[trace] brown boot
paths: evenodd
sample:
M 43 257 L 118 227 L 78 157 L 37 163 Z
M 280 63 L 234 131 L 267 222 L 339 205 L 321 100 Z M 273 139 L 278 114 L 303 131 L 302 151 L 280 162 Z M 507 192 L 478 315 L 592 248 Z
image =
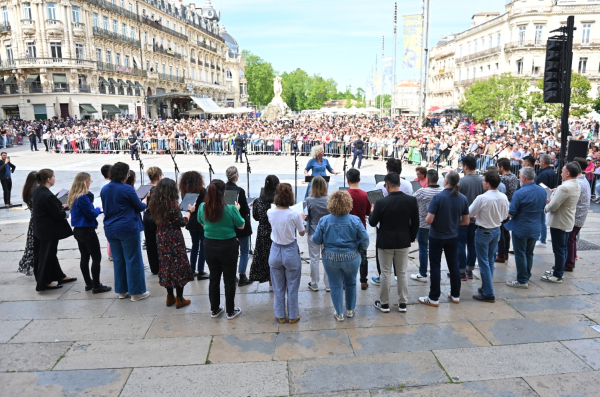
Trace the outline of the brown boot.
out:
M 183 298 L 175 297 L 176 308 L 179 309 L 188 305 L 192 302 L 191 301 Z
M 173 306 L 176 302 L 176 300 L 174 296 L 172 295 L 167 295 L 166 304 L 167 307 L 169 307 Z

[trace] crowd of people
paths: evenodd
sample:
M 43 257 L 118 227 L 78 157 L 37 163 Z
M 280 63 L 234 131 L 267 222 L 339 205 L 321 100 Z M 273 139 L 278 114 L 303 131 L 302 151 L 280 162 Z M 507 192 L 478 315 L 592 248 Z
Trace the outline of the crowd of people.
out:
M 473 271 L 478 263 L 481 285 L 473 299 L 484 302 L 494 302 L 494 263 L 503 263 L 513 251 L 517 274 L 505 284 L 515 288 L 529 288 L 535 246 L 544 247 L 549 226 L 555 259 L 553 268 L 546 271 L 540 281 L 561 284 L 564 272 L 574 271 L 578 235 L 585 222 L 591 199 L 591 188 L 586 172 L 589 160 L 579 157 L 555 172 L 549 154 L 540 155 L 542 166 L 537 172 L 530 162 L 515 175 L 509 158 L 500 158 L 495 165 L 487 165 L 482 176 L 476 173 L 479 160 L 471 154 L 461 157 L 462 178 L 454 169 L 440 175 L 434 168 L 417 167 L 416 189 L 401 177 L 403 161 L 390 157 L 386 163 L 387 175 L 376 187 L 383 197 L 374 200 L 362 188 L 359 168 L 350 168 L 345 175 L 349 187 L 329 194 L 324 172 L 336 173 L 326 166 L 325 147 L 316 145 L 306 171 L 314 171 L 308 195 L 300 207 L 296 205 L 292 187 L 274 175 L 267 175 L 260 197 L 249 204 L 244 189 L 237 185 L 239 174 L 235 165 L 226 169 L 226 181 L 216 179 L 206 186 L 203 175 L 195 170 L 183 173 L 178 183 L 165 177 L 158 167 L 149 167 L 150 190 L 140 198 L 134 187 L 136 175 L 124 161 L 101 167 L 105 180 L 100 195 L 101 206 L 89 190 L 92 183 L 89 173 L 77 173 L 64 205 L 50 190 L 57 180 L 50 168 L 28 173 L 22 196 L 31 213 L 25 251 L 18 270 L 36 277 L 36 291 L 54 290 L 77 279 L 63 273 L 56 253 L 59 241 L 74 236 L 81 254 L 80 265 L 86 291 L 96 294 L 113 290 L 100 281 L 102 251 L 96 230 L 101 213 L 109 258 L 113 261 L 115 293 L 134 302 L 148 297 L 141 236 L 144 232 L 148 268 L 166 290 L 166 306 L 179 309 L 191 304 L 183 295 L 186 284 L 208 280 L 211 318 L 225 313 L 230 320 L 243 313 L 235 303 L 236 288 L 268 281 L 274 297 L 274 315 L 280 323 L 294 323 L 300 320 L 298 293 L 303 268 L 297 238 L 307 238 L 310 261 L 309 291 L 329 291 L 337 322 L 354 317 L 358 282 L 362 290 L 369 289 L 367 249 L 370 239 L 365 225 L 376 228 L 376 264 L 379 275 L 370 279 L 381 290 L 373 306 L 382 312 L 391 311 L 390 289 L 394 275 L 397 280 L 398 312 L 408 311 L 408 253 L 413 242 L 419 242 L 419 270 L 409 278 L 430 284 L 430 293 L 418 299 L 421 304 L 439 307 L 442 252 L 446 259 L 450 281 L 449 302 L 460 303 L 461 283 L 474 278 Z M 250 263 L 251 217 L 258 221 L 256 244 Z M 189 232 L 193 247 L 188 257 L 183 229 Z M 226 203 L 227 190 L 237 197 L 233 204 Z M 221 278 L 225 287 L 225 305 L 221 305 Z M 181 207 L 188 194 L 194 195 L 185 209 Z M 558 185 L 557 171 L 563 183 Z

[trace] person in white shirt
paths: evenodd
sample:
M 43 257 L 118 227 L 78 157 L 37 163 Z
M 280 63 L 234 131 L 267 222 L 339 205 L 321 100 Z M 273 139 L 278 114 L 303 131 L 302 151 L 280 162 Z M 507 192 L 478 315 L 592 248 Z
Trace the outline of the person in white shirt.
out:
M 387 173 L 394 172 L 401 176 L 402 168 L 402 163 L 400 159 L 389 158 L 386 163 L 386 167 Z M 412 196 L 413 192 L 412 185 L 405 180 L 401 179 L 400 190 L 404 193 Z M 384 197 L 385 196 L 389 195 L 385 187 L 385 183 L 382 181 L 376 184 L 376 189 L 380 189 L 383 193 Z
M 495 298 L 493 288 L 493 276 L 496 253 L 500 236 L 500 228 L 502 221 L 508 217 L 509 203 L 505 194 L 501 193 L 497 190 L 500 183 L 500 176 L 496 170 L 488 170 L 484 175 L 483 186 L 486 191 L 485 193 L 476 197 L 469 209 L 470 217 L 475 218 L 476 227 L 475 240 L 476 253 L 479 266 L 482 283 L 482 287 L 478 290 L 479 294 L 472 296 L 476 300 L 487 302 L 495 302 Z

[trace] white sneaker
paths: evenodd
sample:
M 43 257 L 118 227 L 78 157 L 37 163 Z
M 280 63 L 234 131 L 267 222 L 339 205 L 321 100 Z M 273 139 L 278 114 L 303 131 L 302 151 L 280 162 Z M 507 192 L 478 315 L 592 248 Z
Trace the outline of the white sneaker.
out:
M 538 240 L 535 245 L 538 247 L 546 247 L 547 244 L 542 242 Z
M 242 312 L 241 308 L 237 307 L 234 307 L 234 311 L 231 313 L 227 313 L 227 317 L 226 315 L 227 320 L 231 320 L 233 319 L 242 313 Z
M 315 292 L 319 290 L 318 285 L 316 284 L 312 284 L 310 281 L 308 284 L 308 287 L 310 290 Z
M 325 291 L 328 292 L 330 292 L 330 288 L 328 287 L 326 287 Z
M 460 302 L 460 298 L 458 297 L 454 297 L 450 295 L 448 297 L 450 302 L 452 303 L 459 304 Z
M 543 281 L 554 283 L 562 283 L 563 281 L 563 279 L 562 278 L 558 278 L 554 276 L 542 276 L 541 279 Z
M 427 296 L 423 297 L 419 297 L 418 300 L 420 303 L 431 306 L 436 307 L 440 306 L 439 305 L 439 300 L 436 301 L 432 300 Z
M 128 293 L 119 293 L 118 295 L 119 299 L 125 299 L 130 296 L 129 295 Z
M 428 282 L 428 278 L 427 276 L 423 276 L 418 273 L 416 274 L 411 274 L 410 278 L 413 280 L 421 282 L 426 283 Z
M 151 294 L 149 293 L 151 292 L 147 291 L 142 294 L 136 295 L 132 295 L 131 297 L 131 301 L 135 302 L 146 298 Z

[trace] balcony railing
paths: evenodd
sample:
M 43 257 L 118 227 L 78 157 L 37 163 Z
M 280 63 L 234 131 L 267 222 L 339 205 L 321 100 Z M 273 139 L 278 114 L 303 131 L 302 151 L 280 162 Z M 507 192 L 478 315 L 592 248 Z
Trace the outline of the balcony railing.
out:
M 62 85 L 54 85 L 52 89 L 52 92 L 69 92 L 69 88 L 68 84 L 64 85 L 60 84 Z
M 221 70 L 220 66 L 216 66 L 216 70 L 218 71 L 222 71 Z
M 43 93 L 43 86 L 40 84 L 30 84 L 29 89 L 29 93 Z
M 158 46 L 154 46 L 153 51 L 157 53 L 161 53 L 162 54 L 167 55 L 180 59 L 182 58 L 181 54 L 179 54 L 173 51 L 173 50 L 161 48 Z
M 22 19 L 21 22 L 21 26 L 23 33 L 27 34 L 31 34 L 35 33 L 35 21 L 31 19 Z
M 4 60 L 0 62 L 0 69 L 8 69 L 18 67 L 35 67 L 46 66 L 57 67 L 64 66 L 82 68 L 95 68 L 97 62 L 83 59 L 63 58 L 36 58 L 32 57 L 30 58 L 25 58 L 10 60 Z
M 79 29 L 84 30 L 85 28 L 85 24 L 80 22 L 73 22 L 72 25 L 73 23 L 73 28 L 75 29 Z
M 183 83 L 185 82 L 185 78 L 183 77 L 178 77 L 166 74 L 160 73 L 158 75 L 158 79 L 161 80 L 173 81 L 174 82 Z
M 196 64 L 196 59 L 192 57 L 190 57 L 190 63 L 195 64 Z
M 590 47 L 596 47 L 600 46 L 600 41 L 589 41 L 585 43 L 579 42 L 573 43 L 573 48 Z
M 0 33 L 2 33 L 6 32 L 11 31 L 11 27 L 9 23 L 7 22 L 2 22 L 4 23 L 0 23 Z
M 58 20 L 48 19 L 46 21 L 46 27 L 49 29 L 63 29 L 63 26 L 62 21 Z
M 504 49 L 505 51 L 517 49 L 528 49 L 535 48 L 544 49 L 546 46 L 546 41 L 544 40 L 534 40 L 532 41 L 519 41 L 508 43 L 505 44 Z
M 104 38 L 110 40 L 118 42 L 132 46 L 140 48 L 141 45 L 140 40 L 129 38 L 131 37 L 124 36 L 118 33 L 115 33 L 99 27 L 95 26 L 93 28 L 93 35 Z
M 494 47 L 468 55 L 462 56 L 464 57 L 457 58 L 456 62 L 463 62 L 469 60 L 478 58 L 489 55 L 492 55 L 500 52 L 502 48 L 501 46 L 496 46 L 498 47 Z
M 99 93 L 102 94 L 106 94 L 106 86 L 104 85 L 99 85 Z
M 109 1 L 101 0 L 84 0 L 99 7 L 104 9 L 118 14 L 134 21 L 139 22 L 141 19 L 137 14 L 121 7 Z
M 82 93 L 91 93 L 91 89 L 90 85 L 86 85 L 80 84 L 79 87 L 79 92 Z
M 111 64 L 109 63 L 97 61 L 97 67 L 99 71 L 103 71 L 123 74 L 142 77 L 147 77 L 147 71 L 145 70 L 134 68 L 132 69 L 124 66 Z
M 188 37 L 184 34 L 178 32 L 169 28 L 168 28 L 157 21 L 153 21 L 146 16 L 147 17 L 140 17 L 141 22 L 156 29 L 166 33 L 172 35 L 185 41 L 188 41 Z

